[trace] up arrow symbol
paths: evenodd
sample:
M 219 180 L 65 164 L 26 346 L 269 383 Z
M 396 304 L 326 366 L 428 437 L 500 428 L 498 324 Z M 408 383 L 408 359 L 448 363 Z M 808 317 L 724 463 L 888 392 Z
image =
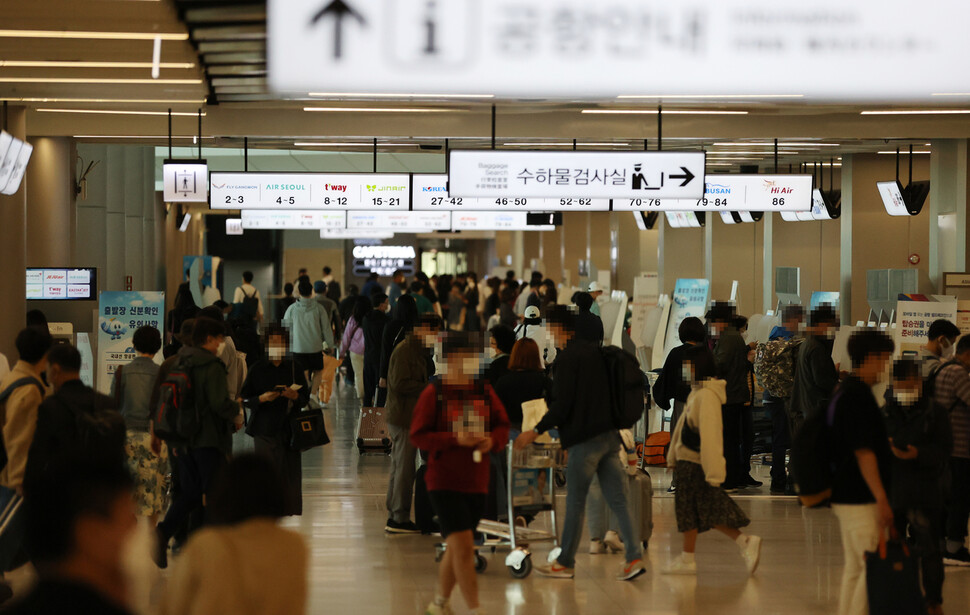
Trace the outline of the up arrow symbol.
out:
M 342 31 L 344 18 L 349 16 L 357 20 L 362 26 L 366 26 L 366 21 L 362 15 L 352 8 L 343 0 L 333 0 L 315 14 L 311 21 L 311 25 L 315 25 L 321 20 L 328 16 L 333 16 L 334 24 L 334 48 L 333 55 L 335 59 L 340 59 L 342 55 Z

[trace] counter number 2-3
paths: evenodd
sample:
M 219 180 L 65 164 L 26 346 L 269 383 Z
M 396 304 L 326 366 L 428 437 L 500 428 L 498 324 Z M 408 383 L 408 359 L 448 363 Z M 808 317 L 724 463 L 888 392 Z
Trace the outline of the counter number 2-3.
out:
M 225 199 L 225 204 L 234 204 L 232 203 L 240 204 L 244 204 L 244 195 L 239 195 L 234 197 L 226 194 Z

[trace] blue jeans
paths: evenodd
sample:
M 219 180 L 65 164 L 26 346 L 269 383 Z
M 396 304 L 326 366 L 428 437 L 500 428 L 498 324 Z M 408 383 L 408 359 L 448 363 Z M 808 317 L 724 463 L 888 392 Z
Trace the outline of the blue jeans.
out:
M 642 558 L 642 548 L 640 542 L 636 540 L 627 504 L 628 490 L 628 479 L 618 456 L 621 440 L 617 431 L 608 431 L 570 448 L 566 471 L 568 490 L 566 501 L 566 513 L 562 537 L 562 552 L 557 560 L 559 564 L 568 568 L 575 567 L 575 557 L 579 547 L 585 519 L 586 500 L 593 477 L 597 475 L 605 499 L 618 523 L 620 535 L 625 545 L 627 563 Z

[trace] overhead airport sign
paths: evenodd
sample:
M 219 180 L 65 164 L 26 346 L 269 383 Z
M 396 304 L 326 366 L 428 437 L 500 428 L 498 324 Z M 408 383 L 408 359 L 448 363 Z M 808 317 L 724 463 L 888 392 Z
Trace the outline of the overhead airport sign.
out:
M 32 145 L 17 138 L 4 131 L 0 131 L 0 194 L 13 195 L 18 191 L 26 170 L 33 149 Z
M 381 211 L 367 210 L 365 211 L 353 211 L 347 212 L 346 228 L 352 230 L 379 230 L 395 232 L 428 232 L 440 230 L 451 230 L 451 211 L 395 211 L 387 212 Z
M 710 175 L 706 176 L 704 197 L 699 199 L 656 199 L 647 206 L 627 204 L 627 200 L 614 200 L 613 210 L 636 209 L 654 209 L 662 211 L 725 211 L 792 212 L 803 212 L 811 219 L 813 179 L 811 175 L 794 175 Z
M 517 230 L 531 230 L 536 231 L 553 230 L 557 227 L 553 224 L 529 224 L 528 212 L 522 211 L 462 211 L 452 212 L 452 230 L 458 231 Z
M 301 173 L 214 173 L 210 174 L 210 209 L 244 210 L 248 209 L 271 210 L 362 210 L 400 211 L 408 209 L 410 190 L 410 176 L 406 174 L 323 174 Z
M 207 202 L 208 173 L 207 164 L 203 161 L 166 161 L 163 165 L 163 198 L 166 203 L 191 202 Z
M 491 94 L 506 97 L 611 98 L 619 95 L 665 93 L 680 95 L 791 95 L 826 99 L 913 100 L 913 95 L 928 100 L 932 92 L 966 92 L 965 75 L 946 60 L 970 56 L 970 43 L 963 30 L 970 17 L 970 5 L 959 3 L 933 4 L 918 12 L 908 0 L 817 0 L 811 3 L 780 3 L 775 0 L 729 0 L 661 3 L 650 0 L 615 2 L 472 0 L 268 0 L 269 78 L 272 89 L 283 92 L 350 92 Z M 744 68 L 744 80 L 733 70 L 710 70 L 712 65 Z M 885 75 L 905 75 L 905 79 L 890 79 Z
M 469 210 L 478 211 L 501 210 L 544 211 L 610 211 L 610 199 L 568 197 L 560 198 L 512 197 L 451 197 L 448 191 L 448 175 L 423 175 L 415 174 L 412 178 L 412 209 L 417 210 L 438 211 L 447 210 L 458 211 Z
M 449 194 L 456 197 L 509 198 L 628 198 L 631 202 L 661 199 L 701 199 L 704 193 L 705 154 L 700 152 L 627 152 L 471 150 L 452 150 L 449 162 Z
M 346 228 L 346 211 L 305 210 L 284 211 L 262 210 L 243 210 L 241 213 L 242 229 L 249 229 L 292 230 Z

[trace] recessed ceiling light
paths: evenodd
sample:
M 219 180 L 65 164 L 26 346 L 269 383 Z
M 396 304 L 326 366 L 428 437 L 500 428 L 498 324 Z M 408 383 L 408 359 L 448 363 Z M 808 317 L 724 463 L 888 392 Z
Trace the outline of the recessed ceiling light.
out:
M 758 99 L 785 98 L 803 98 L 804 94 L 703 94 L 699 95 L 689 94 L 670 94 L 666 95 L 621 95 L 616 97 L 619 99 L 689 99 L 693 98 L 700 99 L 745 99 L 749 98 Z
M 861 115 L 945 115 L 970 114 L 970 109 L 933 109 L 931 110 L 869 110 L 860 112 Z
M 117 78 L 58 78 L 54 77 L 50 78 L 28 77 L 0 77 L 0 82 L 5 83 L 59 83 L 82 84 L 202 84 L 202 79 L 163 79 L 139 78 L 135 79 Z
M 307 112 L 340 112 L 373 113 L 443 113 L 461 111 L 457 109 L 440 109 L 418 108 L 367 108 L 345 107 L 304 107 L 303 110 Z
M 893 151 L 879 151 L 876 153 L 883 155 L 897 155 L 895 154 L 904 155 L 908 155 L 910 152 L 907 150 L 900 150 L 899 152 Z M 924 155 L 928 155 L 932 153 L 931 151 L 912 151 L 911 153 L 915 155 L 920 154 Z
M 144 111 L 122 110 L 103 110 L 81 109 L 64 109 L 40 108 L 35 111 L 50 113 L 70 113 L 93 114 L 133 115 L 164 116 L 170 115 L 168 111 Z M 200 114 L 196 112 L 171 112 L 171 116 L 183 116 L 196 117 Z M 207 116 L 204 110 L 200 115 Z
M 152 68 L 153 64 L 149 62 L 80 61 L 24 61 L 0 60 L 0 67 L 45 68 Z M 161 62 L 158 67 L 164 69 L 187 69 L 194 68 L 197 64 L 189 62 L 182 63 L 174 62 Z
M 378 98 L 435 98 L 439 99 L 446 98 L 460 98 L 483 99 L 494 98 L 493 94 L 424 94 L 402 93 L 326 93 L 310 92 L 308 95 L 312 97 L 331 98 L 359 97 Z
M 65 39 L 96 39 L 119 40 L 154 40 L 154 39 L 183 41 L 188 39 L 188 33 L 142 32 L 111 32 L 89 31 L 51 30 L 0 30 L 0 38 L 42 38 Z
M 747 115 L 748 111 L 698 110 L 663 110 L 663 115 Z M 658 114 L 658 109 L 584 109 L 580 112 L 584 114 L 639 114 L 654 115 Z

